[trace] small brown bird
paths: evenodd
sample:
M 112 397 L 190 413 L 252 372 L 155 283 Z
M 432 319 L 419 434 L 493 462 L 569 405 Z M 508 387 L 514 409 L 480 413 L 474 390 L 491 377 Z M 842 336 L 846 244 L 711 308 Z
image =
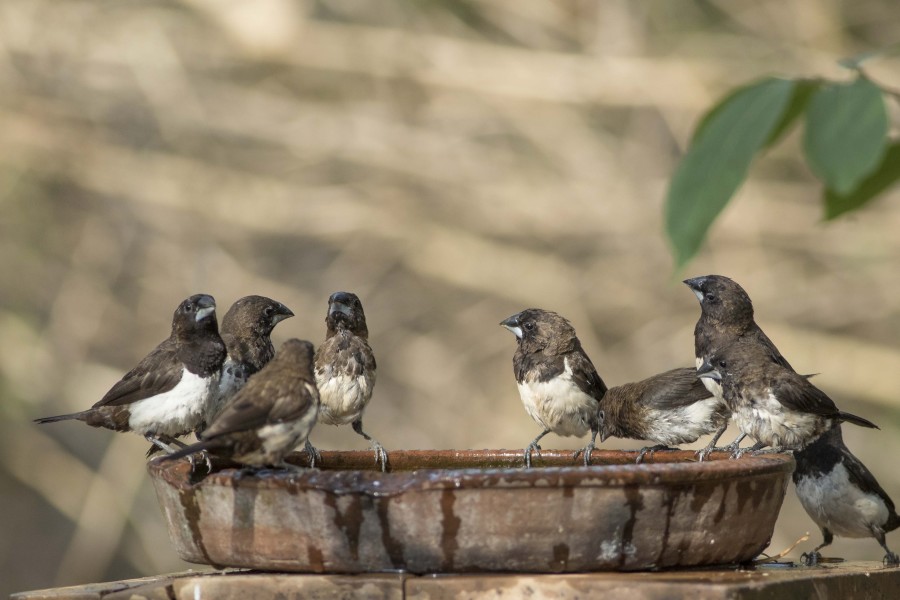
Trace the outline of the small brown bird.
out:
M 211 451 L 251 467 L 278 466 L 294 469 L 293 465 L 284 462 L 285 457 L 297 446 L 304 443 L 316 422 L 319 400 L 313 372 L 314 347 L 310 342 L 290 338 L 285 342 L 272 360 L 240 389 L 205 431 L 200 434 L 201 441 L 157 460 L 167 461 L 205 451 Z
M 651 441 L 658 445 L 641 449 L 636 462 L 640 463 L 647 453 L 652 453 L 658 450 L 671 450 L 670 446 L 694 442 L 702 436 L 719 431 L 727 423 L 729 412 L 721 410 L 722 404 L 706 388 L 698 377 L 695 368 L 681 368 L 664 372 L 640 381 L 610 388 L 600 400 L 600 430 L 601 442 L 612 436 L 616 437 Z M 715 440 L 701 452 L 701 460 L 705 459 L 714 444 Z
M 694 331 L 696 364 L 699 369 L 704 357 L 708 356 L 715 350 L 723 349 L 740 340 L 747 340 L 764 348 L 772 361 L 788 369 L 793 370 L 789 363 L 754 320 L 754 310 L 749 296 L 743 288 L 730 278 L 720 275 L 708 275 L 684 280 L 685 284 L 692 290 L 700 302 L 701 314 Z M 722 404 L 721 411 L 726 409 L 721 387 L 715 379 L 703 378 L 704 384 Z M 722 450 L 734 452 L 746 434 L 741 434 L 736 440 Z M 727 426 L 727 420 L 716 434 L 713 444 L 721 437 Z
M 608 389 L 584 350 L 570 322 L 557 313 L 535 308 L 530 308 L 511 316 L 500 323 L 517 337 L 517 348 L 513 358 L 513 368 L 521 399 L 526 410 L 543 430 L 524 450 L 525 466 L 530 469 L 532 453 L 541 449 L 538 443 L 542 437 L 551 432 L 561 436 L 583 436 L 590 431 L 592 440 L 574 456 L 584 453 L 584 465 L 589 465 L 599 429 L 599 402 Z
M 885 534 L 900 527 L 900 518 L 891 499 L 864 464 L 852 454 L 843 442 L 841 428 L 838 424 L 806 447 L 794 453 L 796 465 L 793 475 L 796 490 L 802 506 L 819 527 L 823 535 L 823 542 L 809 553 L 804 553 L 800 558 L 806 565 L 815 565 L 822 559 L 819 550 L 831 544 L 835 535 L 853 538 L 874 537 L 886 552 L 883 562 L 888 566 L 900 566 L 900 558 L 887 547 Z
M 721 383 L 725 402 L 731 411 L 733 419 L 743 433 L 758 441 L 752 448 L 733 450 L 733 456 L 737 458 L 747 452 L 758 453 L 767 446 L 772 447 L 764 452 L 778 452 L 801 449 L 829 429 L 843 421 L 870 428 L 879 428 L 866 419 L 839 410 L 831 398 L 812 384 L 807 377 L 771 360 L 771 353 L 766 347 L 751 340 L 742 340 L 706 358 L 697 372 L 700 377 L 713 379 Z
M 228 401 L 246 382 L 248 378 L 262 369 L 275 356 L 275 350 L 270 337 L 275 326 L 281 321 L 294 316 L 293 312 L 281 303 L 263 296 L 251 295 L 237 300 L 226 313 L 222 320 L 220 334 L 227 351 L 227 357 L 222 367 L 218 390 L 209 406 L 203 420 L 196 432 L 201 433 L 222 409 Z
M 182 301 L 174 313 L 170 337 L 161 343 L 118 382 L 90 409 L 75 413 L 37 419 L 38 424 L 71 419 L 82 421 L 93 427 L 101 427 L 121 432 L 130 431 L 141 435 L 165 452 L 174 452 L 173 444 L 184 446 L 175 439 L 194 430 L 208 408 L 219 382 L 220 371 L 226 355 L 225 345 L 219 337 L 213 296 L 198 294 Z
M 347 292 L 336 292 L 329 297 L 326 318 L 326 339 L 319 347 L 315 356 L 315 375 L 321 401 L 319 422 L 329 425 L 340 425 L 351 424 L 353 430 L 370 443 L 375 455 L 375 460 L 383 472 L 387 469 L 388 455 L 382 445 L 363 430 L 362 420 L 364 411 L 371 398 L 376 378 L 376 361 L 368 340 L 367 323 L 361 302 L 355 294 Z M 308 442 L 306 450 L 312 460 L 320 460 L 316 449 Z

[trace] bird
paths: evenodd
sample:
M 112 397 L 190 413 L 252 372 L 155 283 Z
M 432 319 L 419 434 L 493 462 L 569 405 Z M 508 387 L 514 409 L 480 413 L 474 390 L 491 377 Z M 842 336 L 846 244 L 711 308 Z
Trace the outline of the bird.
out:
M 220 334 L 226 348 L 227 354 L 221 373 L 218 389 L 204 416 L 203 420 L 196 429 L 196 433 L 201 433 L 224 407 L 227 402 L 246 382 L 248 378 L 263 368 L 275 356 L 275 349 L 270 336 L 275 326 L 280 322 L 295 315 L 292 311 L 281 303 L 266 297 L 257 295 L 251 295 L 239 299 L 231 306 L 222 319 Z
M 731 412 L 732 418 L 743 433 L 758 441 L 754 446 L 744 449 L 735 449 L 732 454 L 736 459 L 745 453 L 776 452 L 801 449 L 839 422 L 849 422 L 859 426 L 878 429 L 877 425 L 861 417 L 840 411 L 831 398 L 811 383 L 807 377 L 771 360 L 771 352 L 763 345 L 747 339 L 732 344 L 723 350 L 713 350 L 696 372 L 702 378 L 710 378 L 721 383 L 724 400 Z M 768 445 L 770 449 L 762 451 Z
M 819 550 L 831 544 L 835 535 L 854 538 L 874 537 L 885 551 L 884 564 L 890 566 L 900 566 L 900 558 L 886 545 L 885 534 L 900 527 L 900 520 L 893 502 L 868 469 L 847 447 L 842 438 L 841 426 L 837 424 L 804 448 L 794 453 L 796 466 L 792 476 L 800 503 L 822 532 L 824 542 L 811 551 L 800 556 L 806 565 L 817 565 L 822 559 Z
M 141 435 L 165 452 L 175 452 L 174 446 L 184 446 L 176 438 L 191 433 L 200 422 L 218 387 L 221 369 L 226 357 L 226 348 L 218 332 L 214 298 L 206 294 L 196 294 L 181 302 L 174 313 L 171 334 L 109 390 L 101 399 L 89 409 L 74 413 L 36 419 L 37 423 L 47 423 L 65 420 L 79 420 L 93 427 L 100 427 L 120 432 L 130 431 Z
M 700 301 L 701 315 L 696 324 L 694 332 L 696 366 L 699 368 L 703 361 L 703 357 L 709 355 L 713 349 L 721 349 L 740 339 L 750 340 L 765 348 L 774 362 L 789 369 L 794 370 L 774 344 L 757 324 L 754 319 L 754 310 L 748 294 L 742 287 L 730 278 L 713 274 L 683 280 Z M 718 382 L 710 378 L 703 378 L 704 385 L 720 402 L 722 412 L 726 409 L 721 387 Z M 697 453 L 702 460 L 715 448 L 715 444 L 724 433 L 728 424 L 727 419 L 714 436 L 711 445 Z M 734 452 L 746 435 L 742 434 L 723 450 Z
M 582 437 L 590 431 L 592 440 L 582 449 L 576 452 L 574 458 L 583 453 L 585 465 L 589 465 L 600 426 L 599 412 L 601 399 L 608 390 L 581 344 L 571 323 L 557 313 L 537 308 L 530 308 L 506 318 L 500 324 L 516 336 L 517 348 L 513 358 L 513 368 L 521 400 L 527 412 L 543 430 L 524 450 L 525 467 L 530 469 L 532 453 L 541 449 L 538 442 L 551 431 L 557 435 Z
M 321 401 L 319 423 L 336 426 L 350 424 L 355 432 L 369 442 L 374 452 L 376 462 L 383 472 L 387 470 L 388 455 L 382 445 L 363 430 L 363 413 L 371 398 L 376 379 L 376 360 L 368 341 L 368 329 L 361 301 L 355 293 L 339 291 L 329 296 L 326 317 L 326 339 L 318 348 L 315 355 L 315 376 Z M 321 460 L 318 451 L 308 441 L 306 449 L 311 461 Z
M 251 467 L 275 466 L 295 470 L 295 466 L 285 462 L 285 457 L 297 446 L 304 443 L 316 422 L 319 406 L 319 398 L 313 371 L 314 346 L 310 342 L 293 338 L 283 343 L 276 355 L 236 393 L 212 422 L 200 435 L 200 441 L 158 459 L 163 462 L 207 451 Z
M 600 438 L 603 443 L 610 437 L 654 441 L 656 446 L 642 448 L 639 452 L 636 462 L 642 462 L 646 454 L 661 450 L 671 450 L 670 446 L 694 442 L 702 436 L 718 431 L 730 416 L 727 410 L 721 410 L 722 405 L 704 385 L 693 367 L 671 369 L 640 381 L 609 388 L 600 400 Z

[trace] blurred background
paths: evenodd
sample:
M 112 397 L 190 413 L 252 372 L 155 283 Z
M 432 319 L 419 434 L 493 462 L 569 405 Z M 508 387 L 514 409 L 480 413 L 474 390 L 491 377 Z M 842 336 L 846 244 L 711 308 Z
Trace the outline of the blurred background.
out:
M 836 60 L 897 42 L 900 14 L 892 0 L 772 0 L 735 4 L 722 0 L 490 1 L 186 0 L 128 2 L 3 0 L 0 14 L 0 596 L 19 590 L 154 574 L 186 568 L 171 548 L 144 464 L 145 441 L 70 422 L 38 427 L 30 419 L 87 408 L 169 332 L 172 311 L 183 298 L 198 291 L 215 295 L 221 316 L 235 299 L 251 293 L 272 296 L 297 313 L 274 331 L 276 345 L 290 336 L 322 341 L 327 295 L 336 290 L 355 291 L 364 303 L 380 371 L 365 428 L 388 448 L 521 448 L 539 432 L 521 406 L 510 366 L 515 339 L 497 323 L 529 305 L 555 310 L 571 319 L 599 371 L 610 386 L 693 363 L 692 332 L 700 307 L 680 279 L 715 271 L 739 280 L 754 299 L 759 322 L 799 371 L 812 374 L 841 407 L 880 423 L 881 432 L 845 427 L 845 438 L 893 497 L 900 502 L 900 189 L 895 188 L 859 213 L 823 225 L 819 185 L 800 158 L 797 131 L 756 164 L 747 183 L 716 224 L 706 247 L 685 271 L 677 274 L 661 227 L 665 187 L 700 115 L 730 88 L 769 73 L 848 78 Z M 780 551 L 810 531 L 794 558 L 821 540 L 790 489 L 770 551 Z M 311 438 L 322 449 L 365 449 L 351 429 L 321 428 Z M 874 540 L 837 540 L 829 554 L 880 561 L 884 553 Z M 900 89 L 900 60 L 884 58 L 866 64 L 874 80 Z M 545 447 L 578 448 L 585 441 L 548 436 Z M 614 441 L 613 447 L 637 448 L 641 443 Z M 900 534 L 887 537 L 896 552 Z

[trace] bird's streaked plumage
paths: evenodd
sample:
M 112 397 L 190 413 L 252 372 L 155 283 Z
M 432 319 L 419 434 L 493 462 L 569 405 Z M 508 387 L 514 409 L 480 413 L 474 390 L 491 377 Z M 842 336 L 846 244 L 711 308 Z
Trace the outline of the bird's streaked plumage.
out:
M 601 441 L 614 437 L 651 441 L 658 446 L 643 449 L 638 457 L 639 462 L 646 452 L 686 443 L 693 443 L 702 436 L 718 432 L 723 425 L 727 424 L 728 412 L 721 410 L 721 403 L 706 388 L 698 377 L 694 368 L 688 367 L 667 371 L 639 381 L 610 388 L 600 400 L 601 420 L 600 429 Z
M 732 413 L 732 418 L 743 433 L 758 441 L 753 451 L 769 446 L 774 450 L 799 450 L 840 422 L 849 422 L 863 427 L 878 428 L 875 424 L 863 418 L 839 410 L 832 399 L 811 383 L 807 377 L 771 360 L 768 349 L 759 344 L 744 340 L 706 357 L 698 372 L 701 377 L 713 379 L 721 383 L 725 401 Z M 735 451 L 738 457 L 742 451 Z
M 361 302 L 357 295 L 349 292 L 336 292 L 329 297 L 326 318 L 326 338 L 316 351 L 315 362 L 315 375 L 321 402 L 319 422 L 329 425 L 340 425 L 351 424 L 352 428 L 372 445 L 376 461 L 384 472 L 387 468 L 388 456 L 382 445 L 363 430 L 363 414 L 371 398 L 376 379 L 376 363 L 374 354 L 368 342 L 368 330 L 365 316 Z M 315 449 L 310 443 L 306 450 L 312 454 L 317 454 Z
M 310 342 L 292 338 L 284 343 L 275 356 L 235 394 L 206 430 L 199 435 L 201 441 L 160 459 L 172 460 L 207 450 L 243 464 L 255 467 L 270 466 L 284 466 L 284 459 L 296 446 L 305 443 L 318 415 L 318 396 L 313 373 L 314 348 Z
M 270 336 L 275 326 L 281 321 L 294 316 L 293 312 L 281 303 L 263 296 L 251 295 L 239 299 L 231 306 L 222 319 L 220 334 L 226 347 L 227 355 L 221 370 L 221 375 L 217 391 L 197 431 L 201 432 L 210 424 L 232 396 L 246 383 L 247 379 L 262 369 L 275 356 L 275 349 Z
M 900 527 L 900 520 L 893 502 L 868 469 L 846 446 L 842 438 L 841 426 L 837 425 L 823 434 L 816 440 L 794 454 L 796 465 L 793 476 L 797 494 L 803 507 L 823 533 L 823 542 L 811 552 L 803 555 L 805 564 L 817 564 L 821 558 L 820 549 L 831 544 L 834 536 L 857 538 L 874 537 L 886 552 L 883 563 L 897 567 L 900 562 L 897 555 L 888 548 L 884 534 Z
M 214 298 L 205 294 L 197 294 L 183 301 L 174 312 L 171 335 L 127 373 L 91 408 L 81 412 L 39 419 L 38 424 L 70 419 L 82 421 L 93 427 L 101 427 L 117 431 L 131 431 L 144 436 L 159 447 L 171 452 L 176 438 L 194 430 L 201 420 L 217 388 L 221 369 L 226 353 L 225 346 L 218 333 Z
M 590 463 L 590 457 L 599 429 L 599 402 L 608 389 L 582 347 L 570 322 L 556 313 L 531 307 L 512 316 L 499 323 L 517 336 L 517 348 L 513 358 L 513 368 L 521 400 L 527 412 L 542 429 L 542 433 L 527 446 L 524 452 L 526 467 L 530 467 L 532 451 L 541 449 L 537 442 L 546 434 L 552 432 L 562 436 L 583 436 L 590 431 L 591 440 L 582 451 L 586 465 Z

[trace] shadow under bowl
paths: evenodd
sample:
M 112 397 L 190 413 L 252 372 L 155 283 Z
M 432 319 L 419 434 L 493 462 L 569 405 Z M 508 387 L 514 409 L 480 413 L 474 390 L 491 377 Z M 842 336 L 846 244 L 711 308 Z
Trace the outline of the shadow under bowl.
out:
M 544 450 L 532 469 L 524 470 L 521 451 L 497 450 L 391 451 L 389 473 L 378 472 L 371 452 L 322 452 L 322 468 L 298 471 L 272 470 L 249 472 L 215 463 L 213 473 L 197 479 L 186 460 L 148 465 L 176 552 L 186 561 L 213 565 L 296 572 L 339 573 L 398 571 L 421 573 L 507 571 L 528 572 L 563 572 L 658 569 L 740 563 L 752 560 L 768 545 L 794 464 L 790 455 L 768 455 L 730 460 L 719 454 L 700 464 L 689 451 L 660 452 L 636 466 L 633 451 L 593 451 L 591 467 L 579 466 L 571 451 Z M 298 465 L 306 464 L 305 453 L 294 453 L 289 460 Z

